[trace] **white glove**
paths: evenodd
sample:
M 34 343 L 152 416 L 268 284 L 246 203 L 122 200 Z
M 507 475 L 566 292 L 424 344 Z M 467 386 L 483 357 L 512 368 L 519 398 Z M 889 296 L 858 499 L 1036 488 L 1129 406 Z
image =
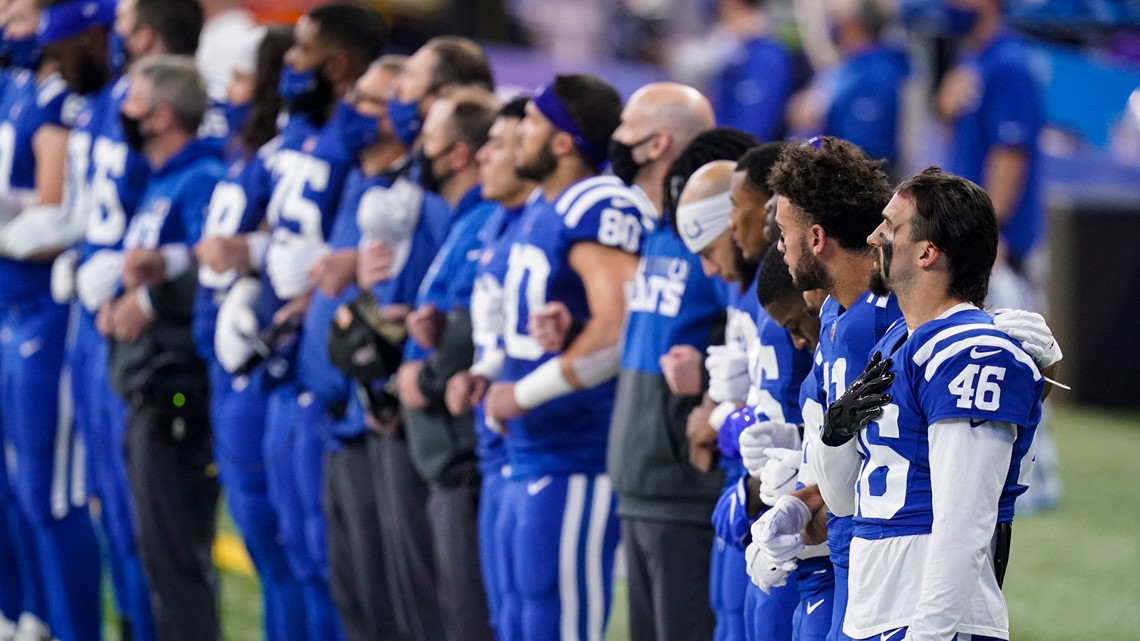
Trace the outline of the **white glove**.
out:
M 246 277 L 235 282 L 226 295 L 219 309 L 217 318 L 214 342 L 216 358 L 226 371 L 232 373 L 238 370 L 253 354 L 253 350 L 248 339 L 259 330 L 253 306 L 260 293 L 260 284 L 257 279 Z
M 746 402 L 751 385 L 748 369 L 749 360 L 746 352 L 733 346 L 723 345 L 714 345 L 708 347 L 705 365 L 709 375 L 708 396 L 716 402 L 732 402 L 740 404 Z
M 69 215 L 68 211 L 57 205 L 39 205 L 26 209 L 7 224 L 0 235 L 0 254 L 23 260 L 32 255 L 50 250 L 66 247 L 82 238 L 84 230 L 81 217 Z
M 1044 318 L 1038 313 L 1021 310 L 997 309 L 994 316 L 994 324 L 1016 341 L 1020 343 L 1023 349 L 1032 357 L 1039 369 L 1045 369 L 1061 361 L 1063 354 Z
M 111 298 L 119 284 L 125 259 L 124 252 L 104 249 L 96 252 L 87 259 L 78 269 L 75 276 L 75 290 L 80 301 L 89 312 L 94 313 L 107 301 Z
M 800 449 L 801 441 L 798 427 L 792 424 L 769 420 L 751 425 L 743 430 L 739 438 L 740 451 L 744 465 L 751 476 L 759 480 L 769 457 L 765 452 L 770 448 Z
M 773 587 L 782 587 L 786 585 L 788 575 L 798 567 L 797 561 L 786 561 L 774 564 L 767 561 L 762 554 L 758 554 L 758 548 L 754 542 L 746 548 L 746 569 L 753 583 L 765 594 L 770 594 Z
M 757 551 L 765 561 L 774 565 L 792 560 L 804 549 L 803 530 L 811 520 L 811 513 L 805 502 L 790 494 L 782 497 L 751 526 L 753 545 L 758 546 Z
M 764 452 L 768 460 L 759 478 L 760 482 L 759 496 L 765 505 L 774 505 L 778 499 L 795 491 L 799 470 L 803 455 L 803 450 L 783 448 L 768 448 Z
M 309 269 L 315 261 L 329 253 L 330 249 L 326 243 L 292 236 L 284 239 L 274 239 L 267 250 L 266 271 L 275 293 L 282 300 L 291 300 L 311 289 L 312 284 L 308 276 Z
M 424 194 L 423 187 L 401 176 L 388 188 L 374 187 L 367 190 L 361 197 L 357 212 L 357 224 L 362 233 L 362 240 L 379 240 L 393 249 L 392 264 L 388 272 L 393 275 L 401 272 L 410 256 L 411 238 L 419 222 Z
M 78 250 L 68 250 L 57 256 L 52 265 L 50 287 L 53 300 L 60 304 L 68 304 L 75 296 L 76 267 L 79 257 Z

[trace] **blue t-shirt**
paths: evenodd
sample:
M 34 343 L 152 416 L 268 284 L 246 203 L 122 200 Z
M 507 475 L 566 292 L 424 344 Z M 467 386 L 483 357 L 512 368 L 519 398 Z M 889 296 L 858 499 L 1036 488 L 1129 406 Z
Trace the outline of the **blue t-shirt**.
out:
M 909 73 L 909 65 L 904 52 L 895 48 L 879 45 L 861 52 L 844 61 L 821 83 L 828 100 L 824 128 L 825 134 L 848 140 L 863 149 L 871 158 L 884 159 L 893 165 L 899 158 L 898 129 L 902 86 Z
M 5 74 L 8 79 L 0 95 L 0 194 L 11 197 L 35 193 L 36 160 L 32 142 L 36 132 L 45 125 L 67 126 L 63 118 L 64 105 L 70 95 L 64 82 L 58 75 L 52 75 L 38 83 L 32 71 L 18 71 Z M 49 292 L 50 287 L 51 264 L 0 258 L 0 304 Z
M 880 418 L 860 432 L 857 443 L 864 463 L 858 480 L 854 535 L 867 540 L 930 533 L 933 519 L 929 450 L 929 428 L 940 420 L 969 419 L 972 427 L 988 421 L 1006 422 L 1018 426 L 1007 478 L 999 502 L 998 522 L 1012 521 L 1015 498 L 1025 490 L 1027 479 L 1021 479 L 1022 462 L 1029 454 L 1040 414 L 1044 380 L 1030 356 L 995 325 L 989 315 L 974 306 L 961 305 L 909 332 L 905 322 L 897 322 L 874 348 L 893 360 L 890 369 L 896 376 L 888 391 L 893 396 Z
M 722 69 L 709 80 L 709 95 L 714 107 L 717 125 L 736 128 L 755 136 L 763 142 L 778 139 L 783 129 L 785 106 L 794 85 L 794 71 L 793 60 L 785 47 L 773 38 L 761 36 L 742 43 L 736 48 Z
M 982 50 L 963 59 L 961 64 L 974 71 L 980 79 L 979 97 L 954 124 L 954 135 L 948 170 L 982 185 L 987 155 L 995 147 L 1012 147 L 1024 150 L 1028 162 L 1023 192 L 1010 217 L 1001 227 L 1002 239 L 1014 259 L 1024 259 L 1040 237 L 1042 226 L 1041 188 L 1039 175 L 1040 155 L 1037 139 L 1044 122 L 1044 106 L 1041 85 L 1029 66 L 1029 53 L 1022 41 L 1013 35 L 1002 33 Z
M 551 301 L 561 301 L 576 320 L 588 321 L 589 311 L 583 281 L 568 263 L 571 250 L 578 242 L 590 242 L 638 255 L 644 233 L 654 214 L 651 203 L 612 176 L 599 176 L 576 182 L 551 202 L 539 197 L 529 202 L 511 242 L 508 271 L 504 282 L 505 342 L 504 381 L 516 382 L 556 355 L 544 352 L 526 330 L 530 313 Z M 613 409 L 616 383 L 613 379 L 592 388 L 574 391 L 543 404 L 508 422 L 508 454 L 513 474 L 523 479 L 549 474 L 604 473 L 610 421 Z
M 690 252 L 670 228 L 663 225 L 648 233 L 644 241 L 629 306 L 629 319 L 626 326 L 621 364 L 621 369 L 661 375 L 659 358 L 676 345 L 690 345 L 703 352 L 709 345 L 712 325 L 726 308 L 725 291 L 717 282 L 704 274 L 697 256 Z

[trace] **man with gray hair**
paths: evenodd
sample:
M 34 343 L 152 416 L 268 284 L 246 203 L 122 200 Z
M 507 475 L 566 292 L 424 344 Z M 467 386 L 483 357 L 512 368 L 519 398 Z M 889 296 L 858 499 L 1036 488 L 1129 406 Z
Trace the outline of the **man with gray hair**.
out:
M 219 142 L 196 136 L 208 103 L 205 85 L 190 57 L 161 55 L 142 59 L 131 68 L 131 86 L 119 112 L 126 143 L 146 158 L 152 173 L 123 241 L 125 255 L 119 297 L 101 308 L 96 325 L 111 342 L 110 376 L 113 388 L 129 403 L 126 436 L 127 471 L 136 512 L 135 527 L 140 560 L 151 590 L 151 603 L 159 640 L 219 638 L 216 584 L 210 556 L 219 490 L 213 468 L 206 367 L 196 354 L 191 336 L 191 322 L 197 274 L 190 249 L 200 237 L 209 198 L 224 173 Z

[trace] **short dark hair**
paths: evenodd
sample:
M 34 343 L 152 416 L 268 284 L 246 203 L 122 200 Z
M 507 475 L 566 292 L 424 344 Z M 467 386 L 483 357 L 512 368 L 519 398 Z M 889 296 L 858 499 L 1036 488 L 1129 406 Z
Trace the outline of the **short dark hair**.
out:
M 664 179 L 663 192 L 663 205 L 664 211 L 675 231 L 675 212 L 681 194 L 691 175 L 704 165 L 717 160 L 734 160 L 741 157 L 747 150 L 757 145 L 757 141 L 753 136 L 737 129 L 726 127 L 718 127 L 698 134 L 685 148 L 670 166 Z
M 430 93 L 436 93 L 446 86 L 474 86 L 490 91 L 494 90 L 493 74 L 486 53 L 480 45 L 469 39 L 456 36 L 437 36 L 424 45 L 436 54 L 436 62 L 432 70 Z
M 167 54 L 195 56 L 204 19 L 202 9 L 197 0 L 138 0 L 135 8 L 136 20 L 135 29 L 144 26 L 150 27 L 162 42 Z
M 371 62 L 382 56 L 387 46 L 389 35 L 388 24 L 379 12 L 360 3 L 345 1 L 327 3 L 314 8 L 305 15 L 319 25 L 316 38 L 325 45 L 344 50 L 348 54 L 350 63 L 355 71 L 355 75 L 361 75 Z
M 929 241 L 945 254 L 950 275 L 950 291 L 963 300 L 981 307 L 987 297 L 990 276 L 997 254 L 999 234 L 995 211 L 990 197 L 980 186 L 964 178 L 944 172 L 938 166 L 932 166 L 898 184 L 895 192 L 913 202 L 915 209 L 909 236 L 912 241 Z
M 530 102 L 531 97 L 524 94 L 515 97 L 502 106 L 497 115 L 500 118 L 511 118 L 520 120 L 525 117 L 526 109 L 526 105 Z
M 572 121 L 592 148 L 604 155 L 609 146 L 613 133 L 621 123 L 622 100 L 616 89 L 601 79 L 587 74 L 556 74 L 552 87 L 554 93 L 566 108 Z M 587 166 L 595 167 L 606 159 L 592 158 L 576 147 L 577 151 Z
M 857 146 L 847 141 L 828 136 L 808 144 L 785 146 L 768 177 L 768 184 L 773 192 L 785 197 L 806 216 L 811 225 L 818 224 L 845 249 L 862 252 L 870 251 L 865 238 L 880 224 L 882 211 L 892 196 L 889 180 L 882 168 L 882 162 L 871 159 Z
M 470 87 L 459 90 L 449 95 L 448 99 L 453 102 L 453 110 L 451 116 L 451 122 L 457 141 L 465 143 L 473 154 L 487 142 L 489 131 L 498 113 L 501 106 L 491 93 L 479 88 Z
M 779 251 L 777 243 L 772 243 L 764 257 L 757 278 L 756 291 L 758 299 L 762 307 L 791 296 L 800 297 L 801 293 L 795 286 L 790 272 L 784 260 L 783 253 Z
M 782 142 L 769 142 L 754 147 L 745 152 L 738 160 L 736 171 L 745 171 L 745 185 L 758 193 L 771 195 L 768 183 L 768 175 L 786 144 Z

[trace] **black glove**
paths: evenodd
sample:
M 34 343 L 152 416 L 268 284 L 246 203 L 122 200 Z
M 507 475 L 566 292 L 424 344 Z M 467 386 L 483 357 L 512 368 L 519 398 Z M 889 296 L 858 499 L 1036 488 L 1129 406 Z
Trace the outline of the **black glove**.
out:
M 895 373 L 885 371 L 891 366 L 891 359 L 882 359 L 881 353 L 876 352 L 864 370 L 851 384 L 845 393 L 828 407 L 823 425 L 822 440 L 826 445 L 834 447 L 842 445 L 850 440 L 870 422 L 881 416 L 883 407 L 891 401 L 891 395 L 882 393 L 892 385 Z

